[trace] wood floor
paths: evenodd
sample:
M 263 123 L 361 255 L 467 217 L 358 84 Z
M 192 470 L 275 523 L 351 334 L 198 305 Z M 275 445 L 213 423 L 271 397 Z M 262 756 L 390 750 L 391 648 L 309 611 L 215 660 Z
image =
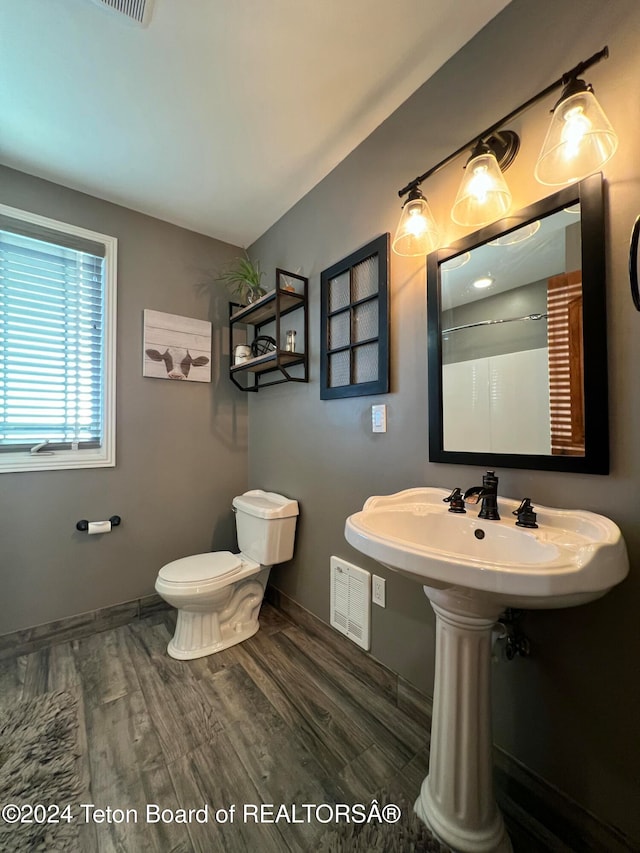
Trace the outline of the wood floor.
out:
M 148 850 L 163 853 L 259 851 L 281 853 L 312 850 L 326 827 L 316 822 L 265 824 L 235 819 L 233 823 L 148 823 L 143 819 L 148 802 L 172 810 L 201 808 L 206 802 L 213 811 L 246 804 L 308 804 L 366 802 L 386 791 L 392 799 L 402 794 L 412 804 L 428 766 L 429 717 L 408 686 L 398 684 L 398 678 L 319 622 L 317 629 L 298 626 L 265 602 L 261 616 L 261 629 L 255 637 L 219 654 L 188 662 L 173 661 L 165 652 L 174 624 L 168 611 L 82 639 L 47 646 L 31 654 L 0 661 L 0 704 L 30 698 L 47 691 L 70 690 L 80 698 L 84 801 L 102 808 L 138 809 L 139 823 L 81 824 L 81 853 L 143 853 Z M 534 844 L 520 826 L 509 824 L 516 853 L 538 853 L 555 848 Z

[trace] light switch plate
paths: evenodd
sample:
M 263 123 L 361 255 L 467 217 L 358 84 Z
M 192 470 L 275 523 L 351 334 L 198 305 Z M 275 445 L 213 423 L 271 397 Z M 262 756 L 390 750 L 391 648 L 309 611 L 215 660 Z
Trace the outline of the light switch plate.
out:
M 387 429 L 386 404 L 376 404 L 371 406 L 372 422 L 372 433 L 385 433 Z

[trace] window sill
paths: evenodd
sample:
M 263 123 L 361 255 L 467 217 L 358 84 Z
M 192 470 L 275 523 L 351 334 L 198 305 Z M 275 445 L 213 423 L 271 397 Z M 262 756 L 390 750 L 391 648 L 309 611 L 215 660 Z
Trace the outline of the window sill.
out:
M 97 450 L 57 451 L 51 455 L 37 454 L 31 455 L 27 452 L 15 453 L 0 453 L 0 473 L 34 472 L 38 471 L 83 469 L 90 468 L 115 467 L 115 453 L 110 453 L 105 449 Z

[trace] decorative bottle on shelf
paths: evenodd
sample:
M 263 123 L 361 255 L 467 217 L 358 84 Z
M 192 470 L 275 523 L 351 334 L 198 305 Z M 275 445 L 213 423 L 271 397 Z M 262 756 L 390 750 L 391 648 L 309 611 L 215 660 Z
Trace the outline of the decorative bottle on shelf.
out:
M 286 330 L 286 341 L 285 350 L 289 352 L 295 352 L 296 348 L 296 330 Z

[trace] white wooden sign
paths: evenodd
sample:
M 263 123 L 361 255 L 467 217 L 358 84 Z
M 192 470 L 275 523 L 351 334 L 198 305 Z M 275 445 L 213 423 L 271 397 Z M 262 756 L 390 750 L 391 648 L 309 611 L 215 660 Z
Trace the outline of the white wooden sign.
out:
M 211 322 L 144 309 L 143 376 L 148 377 L 186 381 L 211 382 Z

